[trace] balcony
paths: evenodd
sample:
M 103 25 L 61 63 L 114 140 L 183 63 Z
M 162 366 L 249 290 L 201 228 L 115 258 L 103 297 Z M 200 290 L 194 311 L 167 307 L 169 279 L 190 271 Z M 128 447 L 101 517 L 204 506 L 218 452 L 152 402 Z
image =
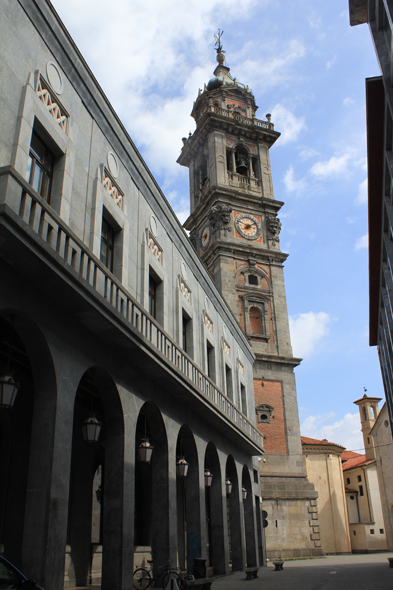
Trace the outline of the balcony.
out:
M 132 361 L 155 378 L 174 395 L 185 401 L 190 410 L 196 412 L 215 428 L 233 440 L 248 453 L 259 455 L 263 453 L 263 436 L 248 419 L 223 393 L 131 295 L 124 287 L 51 208 L 11 166 L 0 168 L 0 238 L 5 237 L 0 255 L 18 271 L 23 272 L 32 284 L 42 289 L 42 273 L 46 278 L 46 292 L 49 297 L 52 291 L 57 302 L 72 313 L 90 330 L 112 342 L 125 355 L 132 353 Z
M 259 179 L 252 177 L 246 176 L 232 172 L 228 171 L 228 182 L 229 186 L 234 187 L 240 188 L 243 190 L 248 190 L 252 192 L 256 192 L 260 194 L 262 193 L 262 189 L 261 182 Z

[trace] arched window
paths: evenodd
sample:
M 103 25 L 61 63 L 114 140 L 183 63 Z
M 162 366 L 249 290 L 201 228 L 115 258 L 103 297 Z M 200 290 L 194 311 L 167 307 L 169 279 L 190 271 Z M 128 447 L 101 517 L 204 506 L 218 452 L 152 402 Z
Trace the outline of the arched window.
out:
M 235 152 L 236 172 L 241 175 L 248 176 L 249 170 L 249 157 L 246 148 L 242 146 L 238 146 Z
M 254 306 L 249 309 L 250 328 L 250 332 L 253 334 L 262 334 L 263 332 L 262 314 L 262 310 L 258 307 Z

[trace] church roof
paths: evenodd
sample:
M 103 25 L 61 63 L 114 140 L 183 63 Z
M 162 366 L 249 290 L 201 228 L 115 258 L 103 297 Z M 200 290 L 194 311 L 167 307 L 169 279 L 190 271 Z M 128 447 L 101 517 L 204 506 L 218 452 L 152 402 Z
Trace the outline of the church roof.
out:
M 366 456 L 365 454 L 361 454 L 353 453 L 352 451 L 352 455 L 356 455 L 350 458 L 346 459 L 345 460 L 343 456 L 342 458 L 343 460 L 343 464 L 342 468 L 344 472 L 345 471 L 374 463 L 375 461 L 374 459 L 370 460 L 366 460 Z M 344 456 L 345 451 L 342 455 Z
M 340 448 L 345 449 L 345 447 L 339 444 L 332 442 L 327 441 L 327 439 L 322 439 L 322 440 L 301 436 L 301 439 L 302 445 L 319 445 L 317 446 L 324 445 L 332 445 Z

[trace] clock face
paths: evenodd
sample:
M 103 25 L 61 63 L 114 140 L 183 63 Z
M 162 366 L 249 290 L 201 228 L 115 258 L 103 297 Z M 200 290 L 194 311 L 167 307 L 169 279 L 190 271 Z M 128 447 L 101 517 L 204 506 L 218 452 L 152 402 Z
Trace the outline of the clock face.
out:
M 236 217 L 235 221 L 235 225 L 238 232 L 244 238 L 253 240 L 258 238 L 261 233 L 261 226 L 258 220 L 254 216 L 247 214 L 241 214 Z
M 201 245 L 202 249 L 206 249 L 208 246 L 210 241 L 211 233 L 210 226 L 208 225 L 206 225 L 203 229 L 201 233 Z

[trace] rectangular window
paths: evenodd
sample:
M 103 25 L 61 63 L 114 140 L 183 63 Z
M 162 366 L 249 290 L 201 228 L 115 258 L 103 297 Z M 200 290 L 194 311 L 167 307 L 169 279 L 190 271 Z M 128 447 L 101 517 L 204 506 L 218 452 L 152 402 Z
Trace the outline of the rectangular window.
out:
M 359 495 L 362 496 L 364 495 L 363 487 L 361 484 L 359 487 Z
M 215 381 L 215 350 L 214 348 L 208 340 L 206 343 L 207 365 L 207 373 L 209 377 L 212 381 Z
M 150 275 L 149 276 L 149 312 L 151 316 L 155 319 L 156 319 L 157 313 L 157 283 L 154 278 Z
M 355 536 L 356 536 L 356 532 L 354 529 L 353 534 Z
M 384 529 L 379 529 L 380 534 L 384 535 L 382 534 L 384 534 Z
M 244 385 L 242 384 L 240 384 L 241 394 L 241 399 L 242 413 L 247 416 L 247 406 L 246 389 Z
M 361 475 L 359 475 L 357 476 L 358 482 L 360 482 L 362 481 Z
M 185 352 L 193 359 L 193 343 L 192 324 L 192 320 L 183 309 L 182 316 L 182 347 Z
M 255 469 L 253 469 L 254 481 L 254 483 L 258 484 L 258 475 L 259 475 L 257 470 Z
M 103 217 L 102 222 L 101 235 L 100 258 L 101 262 L 113 273 L 113 264 L 114 244 L 115 234 L 114 230 L 107 220 Z
M 351 484 L 350 483 L 350 478 L 346 478 L 347 485 Z
M 232 401 L 233 401 L 233 386 L 232 371 L 229 366 L 225 363 L 225 370 L 226 390 L 226 394 L 228 398 Z
M 370 534 L 374 535 L 375 533 L 374 529 L 370 529 Z
M 49 203 L 50 199 L 52 183 L 54 161 L 55 161 L 54 155 L 33 130 L 30 147 L 28 165 L 26 173 L 26 179 L 36 192 Z

